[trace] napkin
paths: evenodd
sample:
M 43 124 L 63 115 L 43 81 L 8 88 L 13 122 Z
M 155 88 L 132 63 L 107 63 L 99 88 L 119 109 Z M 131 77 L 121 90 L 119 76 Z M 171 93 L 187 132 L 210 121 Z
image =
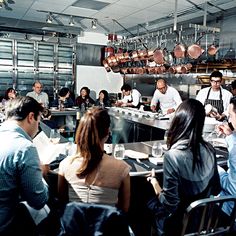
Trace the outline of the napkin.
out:
M 140 159 L 148 159 L 149 155 L 145 153 L 139 152 L 132 150 L 125 150 L 125 156 L 128 156 L 129 158 Z

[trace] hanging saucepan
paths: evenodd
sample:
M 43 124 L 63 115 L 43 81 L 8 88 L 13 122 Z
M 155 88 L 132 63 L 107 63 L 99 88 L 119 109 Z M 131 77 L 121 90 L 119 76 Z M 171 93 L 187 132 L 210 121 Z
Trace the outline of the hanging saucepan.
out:
M 122 62 L 124 63 L 130 61 L 130 56 L 128 51 L 124 53 L 123 56 L 123 61 Z
M 115 56 L 117 63 L 122 63 L 123 57 L 124 59 L 123 53 L 116 53 Z
M 178 44 L 175 46 L 173 51 L 174 53 L 175 58 L 185 58 L 186 49 L 184 45 L 179 43 L 180 44 Z
M 181 72 L 182 74 L 186 74 L 189 73 L 192 67 L 192 64 L 188 63 L 186 64 L 181 66 Z
M 204 51 L 199 44 L 193 44 L 189 46 L 187 50 L 187 52 L 188 56 L 192 59 L 197 59 L 201 56 Z
M 144 68 L 142 67 L 137 67 L 136 70 L 136 74 L 144 74 Z
M 109 71 L 110 73 L 111 69 L 108 64 L 107 60 L 104 59 L 102 63 L 103 63 L 104 67 L 108 73 Z
M 207 51 L 210 56 L 214 56 L 217 52 L 219 48 L 220 47 L 217 47 L 213 44 L 209 46 Z
M 134 61 L 139 61 L 138 51 L 137 50 L 133 50 L 135 51 L 132 51 L 131 55 L 131 59 Z
M 118 65 L 116 66 L 111 67 L 112 71 L 115 73 L 119 73 L 120 71 L 120 67 Z
M 181 74 L 182 73 L 181 69 L 181 65 L 177 65 L 175 66 L 171 66 L 168 70 L 169 73 L 174 74 L 178 74 L 176 73 Z
M 125 74 L 129 73 L 128 72 L 128 68 L 124 67 L 125 68 L 120 68 L 120 73 Z
M 159 44 L 158 39 L 159 33 L 158 36 L 156 38 L 157 48 L 155 50 L 153 55 L 155 63 L 161 65 L 159 64 L 164 64 L 164 53 L 162 49 L 160 47 L 160 42 Z M 161 42 L 161 39 L 160 40 Z
M 213 43 L 208 47 L 207 52 L 210 56 L 214 56 L 217 52 L 219 48 L 219 46 L 218 48 L 215 44 L 215 33 L 214 31 L 213 38 Z
M 175 46 L 173 51 L 175 58 L 185 58 L 186 52 L 186 50 L 185 43 L 181 42 L 183 41 L 181 34 L 182 29 L 182 25 L 181 28 L 179 32 L 177 31 L 174 32 L 177 34 L 177 35 L 179 43 Z
M 107 61 L 109 66 L 111 67 L 119 65 L 118 64 L 118 63 L 115 56 L 110 56 L 106 58 Z
M 145 49 L 141 50 L 139 50 L 138 53 L 140 61 L 141 60 L 146 60 L 147 58 L 147 50 Z
M 164 54 L 162 49 L 159 48 L 155 50 L 153 55 L 154 59 L 154 60 L 156 63 L 157 64 L 162 65 L 160 64 L 164 64 L 165 60 L 164 62 Z
M 188 56 L 192 59 L 197 59 L 203 54 L 205 50 L 201 48 L 201 47 L 198 43 L 200 40 L 205 34 L 202 34 L 196 41 L 197 33 L 197 29 L 195 29 L 195 43 L 189 46 L 188 47 L 187 52 Z

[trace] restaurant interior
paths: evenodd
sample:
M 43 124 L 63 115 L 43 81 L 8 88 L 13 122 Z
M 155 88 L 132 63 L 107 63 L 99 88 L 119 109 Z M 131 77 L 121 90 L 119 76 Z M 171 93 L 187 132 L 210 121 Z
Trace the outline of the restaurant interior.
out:
M 223 74 L 222 87 L 231 92 L 231 82 L 236 80 L 236 57 L 235 53 L 236 43 L 236 0 L 228 0 L 120 0 L 0 0 L 0 102 L 4 98 L 5 91 L 9 88 L 13 88 L 19 96 L 24 96 L 32 90 L 32 86 L 35 81 L 40 81 L 49 97 L 49 109 L 51 113 L 51 119 L 56 122 L 60 131 L 60 143 L 54 144 L 49 143 L 51 128 L 41 122 L 40 129 L 41 133 L 33 140 L 44 163 L 51 168 L 47 181 L 50 187 L 50 193 L 53 197 L 57 197 L 57 172 L 60 161 L 68 155 L 76 153 L 75 133 L 79 123 L 85 111 L 76 105 L 69 108 L 54 107 L 50 105 L 57 96 L 61 88 L 67 87 L 75 98 L 80 95 L 80 89 L 85 86 L 89 88 L 92 99 L 97 100 L 101 90 L 108 91 L 111 107 L 107 108 L 111 119 L 111 128 L 110 136 L 104 146 L 105 152 L 110 155 L 115 155 L 115 150 L 119 148 L 118 152 L 123 152 L 124 161 L 130 165 L 131 190 L 130 205 L 128 216 L 129 223 L 133 236 L 149 236 L 162 235 L 157 233 L 153 227 L 146 204 L 149 198 L 154 196 L 154 190 L 147 180 L 153 168 L 161 186 L 163 179 L 163 155 L 167 151 L 166 136 L 172 120 L 172 115 L 164 117 L 160 113 L 151 111 L 150 103 L 156 88 L 156 81 L 163 78 L 168 85 L 175 88 L 179 93 L 183 101 L 189 98 L 196 98 L 197 93 L 203 88 L 210 86 L 210 74 L 217 69 Z M 217 164 L 226 169 L 228 158 L 227 146 L 223 138 L 219 138 L 215 132 L 215 126 L 220 123 L 213 118 L 206 119 L 203 130 L 203 135 L 216 149 Z M 141 94 L 142 109 L 116 106 L 116 101 L 122 98 L 121 88 L 122 84 L 129 84 L 132 89 L 137 89 Z M 161 144 L 161 154 L 157 159 L 152 156 L 153 146 L 157 143 Z M 0 103 L 0 125 L 4 120 L 4 105 Z M 44 141 L 47 149 L 41 145 Z M 203 235 L 215 235 L 213 227 L 212 234 Z M 70 128 L 66 130 L 65 126 Z

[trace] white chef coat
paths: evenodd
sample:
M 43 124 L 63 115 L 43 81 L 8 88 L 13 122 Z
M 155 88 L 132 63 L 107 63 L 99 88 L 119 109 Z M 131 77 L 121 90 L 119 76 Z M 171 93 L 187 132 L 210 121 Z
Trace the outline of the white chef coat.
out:
M 174 88 L 167 85 L 167 89 L 165 94 L 161 93 L 157 88 L 155 91 L 153 97 L 151 101 L 151 106 L 156 106 L 159 101 L 160 105 L 160 108 L 163 114 L 166 114 L 168 109 L 174 108 L 176 110 L 178 106 L 182 103 L 182 100 L 180 96 L 178 91 Z
M 130 95 L 126 96 L 123 97 L 122 102 L 127 103 L 131 101 L 132 105 L 136 107 L 141 101 L 141 93 L 136 89 L 132 89 Z

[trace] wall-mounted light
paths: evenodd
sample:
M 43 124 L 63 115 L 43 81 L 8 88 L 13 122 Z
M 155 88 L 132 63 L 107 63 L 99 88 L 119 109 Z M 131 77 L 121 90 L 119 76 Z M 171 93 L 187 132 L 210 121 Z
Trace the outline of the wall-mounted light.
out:
M 97 20 L 95 19 L 93 19 L 91 23 L 91 27 L 92 29 L 96 29 L 97 27 Z
M 70 26 L 74 26 L 75 25 L 74 21 L 73 16 L 70 16 L 69 26 L 70 24 Z
M 47 23 L 51 24 L 53 19 L 52 20 L 52 16 L 51 13 L 49 13 L 46 20 Z

